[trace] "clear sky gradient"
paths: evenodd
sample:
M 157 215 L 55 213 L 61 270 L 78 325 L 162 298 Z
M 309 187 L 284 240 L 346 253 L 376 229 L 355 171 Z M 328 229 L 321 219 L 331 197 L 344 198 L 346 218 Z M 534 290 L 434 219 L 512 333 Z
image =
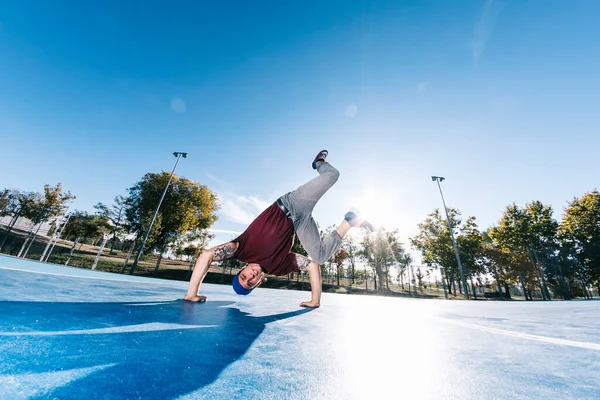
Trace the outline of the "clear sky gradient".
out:
M 339 222 L 347 209 L 357 205 L 371 219 L 389 229 L 398 229 L 405 242 L 428 213 L 442 204 L 431 175 L 446 176 L 443 187 L 448 205 L 477 218 L 482 230 L 496 222 L 507 204 L 540 200 L 553 206 L 558 220 L 567 201 L 599 186 L 600 156 L 600 78 L 600 1 L 466 1 L 179 1 L 86 2 L 60 1 L 0 2 L 0 187 L 41 191 L 43 184 L 60 182 L 78 197 L 72 207 L 92 211 L 96 202 L 109 203 L 148 172 L 170 171 L 174 164 L 173 150 L 189 152 L 178 168 L 180 174 L 209 186 L 219 194 L 222 206 L 215 230 L 239 232 L 274 199 L 316 175 L 309 165 L 317 150 L 328 148 L 330 162 L 341 171 L 341 179 L 316 208 L 314 217 L 323 227 Z M 215 241 L 230 240 L 234 233 L 219 232 Z

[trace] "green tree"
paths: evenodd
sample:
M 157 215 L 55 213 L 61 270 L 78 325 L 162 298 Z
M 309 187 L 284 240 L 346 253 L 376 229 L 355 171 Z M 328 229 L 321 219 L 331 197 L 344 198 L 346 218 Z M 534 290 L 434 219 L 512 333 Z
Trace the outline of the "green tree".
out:
M 144 248 L 146 254 L 156 250 L 162 253 L 168 245 L 174 242 L 184 234 L 190 231 L 209 229 L 217 219 L 216 212 L 219 207 L 217 196 L 207 187 L 183 177 L 174 175 Z M 133 232 L 141 233 L 147 228 L 161 196 L 168 181 L 170 173 L 164 171 L 160 174 L 150 173 L 146 174 L 141 180 L 128 190 L 128 197 L 126 203 L 125 215 Z
M 365 277 L 365 287 L 368 291 L 368 281 L 370 277 L 367 267 L 375 271 L 373 252 L 374 254 L 374 238 L 370 235 L 364 235 L 360 243 L 361 249 L 359 253 L 359 257 L 364 262 L 365 268 L 363 274 Z M 378 278 L 374 277 L 374 287 L 377 291 L 377 279 Z
M 44 187 L 43 199 L 42 201 L 41 208 L 47 210 L 43 214 L 43 216 L 40 222 L 44 222 L 63 213 L 65 204 L 70 201 L 76 198 L 70 191 L 64 191 L 61 183 L 57 183 L 54 187 L 47 184 Z
M 34 193 L 27 194 L 17 190 L 6 189 L 1 192 L 0 203 L 0 217 L 9 215 L 13 217 L 9 222 L 8 227 L 10 229 L 16 220 L 21 214 L 21 210 L 23 202 L 29 197 L 33 200 Z
M 36 204 L 41 201 L 41 194 L 34 192 L 25 192 L 15 191 L 11 194 L 6 194 L 8 202 L 4 210 L 5 215 L 12 215 L 12 218 L 9 223 L 0 243 L 0 250 L 1 252 L 14 226 L 19 218 L 23 217 L 27 218 L 35 214 Z
M 458 286 L 459 292 L 462 293 L 462 288 L 460 274 L 446 216 L 441 213 L 439 209 L 435 209 L 432 213 L 428 214 L 425 220 L 418 225 L 419 230 L 416 236 L 410 239 L 414 249 L 420 251 L 424 263 L 429 266 L 441 269 L 448 288 L 456 294 L 456 286 Z M 449 207 L 448 212 L 453 228 L 465 279 L 471 278 L 471 285 L 474 289 L 472 277 L 477 277 L 486 272 L 483 257 L 483 237 L 478 228 L 475 217 L 470 216 L 463 222 L 460 211 Z
M 397 279 L 399 283 L 400 281 L 401 287 L 404 291 L 404 276 L 408 268 L 411 264 L 413 262 L 413 258 L 412 257 L 409 253 L 405 253 L 399 260 L 398 258 L 397 271 Z
M 6 215 L 6 211 L 7 209 L 10 205 L 12 201 L 12 197 L 14 196 L 13 191 L 9 189 L 3 189 L 0 193 L 0 217 Z
M 196 257 L 199 251 L 198 246 L 192 245 L 194 244 L 189 244 L 189 245 L 176 249 L 176 253 L 180 258 L 184 256 L 188 257 L 188 260 L 192 260 L 195 256 Z
M 42 194 L 34 192 L 24 194 L 19 198 L 21 212 L 20 216 L 30 219 L 35 224 L 46 222 L 50 219 L 59 215 L 64 212 L 64 205 L 69 201 L 76 198 L 70 191 L 64 192 L 61 183 L 58 183 L 54 186 L 44 185 L 44 189 Z
M 585 194 L 579 198 L 575 197 L 568 205 L 564 212 L 559 231 L 559 235 L 563 245 L 573 249 L 572 255 L 576 258 L 575 262 L 581 266 L 582 273 L 586 280 L 594 284 L 600 289 L 600 193 L 597 189 Z
M 308 256 L 307 252 L 306 251 L 300 242 L 297 236 L 298 235 L 294 235 L 294 239 L 293 244 L 291 251 L 297 254 L 302 254 L 300 255 Z M 294 278 L 294 274 L 293 273 L 288 275 L 288 281 L 292 280 Z M 296 281 L 298 281 L 301 275 L 301 273 L 297 273 L 296 276 Z
M 499 245 L 490 238 L 488 231 L 482 232 L 482 253 L 481 262 L 486 273 L 495 277 L 497 289 L 500 295 L 510 298 L 509 283 L 506 278 L 508 270 L 510 266 L 510 253 L 507 249 L 503 250 Z M 502 289 L 504 286 L 504 294 Z
M 527 204 L 524 208 L 519 208 L 514 202 L 506 208 L 497 226 L 491 227 L 488 231 L 489 237 L 494 241 L 501 253 L 505 254 L 508 258 L 506 277 L 515 282 L 523 272 L 527 286 L 539 286 L 544 293 L 544 282 L 546 277 L 541 275 L 540 268 L 534 256 L 548 251 L 557 245 L 558 222 L 554 220 L 552 207 L 545 205 L 539 201 L 534 201 Z
M 195 253 L 190 257 L 193 259 L 202 253 L 207 248 L 208 244 L 215 236 L 207 230 L 199 229 L 193 229 L 195 230 L 188 231 L 183 234 L 175 241 L 170 246 L 171 250 L 178 256 L 185 255 L 190 256 L 189 252 L 193 249 L 195 249 Z
M 348 259 L 349 255 L 347 251 L 343 248 L 339 248 L 333 256 L 333 260 L 332 262 L 336 267 L 336 273 L 337 285 L 340 286 L 340 276 L 343 275 L 343 265 L 346 259 Z
M 383 290 L 384 283 L 389 290 L 389 272 L 391 267 L 399 264 L 405 253 L 403 246 L 399 239 L 397 230 L 393 231 L 387 231 L 383 228 L 370 235 L 365 235 L 362 241 L 362 255 L 366 262 L 374 271 L 379 283 L 379 291 Z
M 297 236 L 298 235 L 294 235 L 294 240 L 293 245 L 291 251 L 297 254 L 302 254 L 300 255 L 308 256 L 307 252 L 306 251 L 300 242 Z
M 459 227 L 459 234 L 456 239 L 462 264 L 464 268 L 464 272 L 468 275 L 472 274 L 479 275 L 485 273 L 482 257 L 483 257 L 483 237 L 477 226 L 475 217 L 469 217 L 462 226 Z
M 459 274 L 458 266 L 446 218 L 441 213 L 439 209 L 435 209 L 432 213 L 428 214 L 425 220 L 417 226 L 419 230 L 416 236 L 412 237 L 410 241 L 414 249 L 421 252 L 422 261 L 429 266 L 442 268 L 444 279 L 446 279 L 449 290 L 454 289 L 454 295 L 456 295 L 456 287 L 455 283 L 458 283 L 459 290 L 462 294 L 462 287 Z M 452 225 L 455 230 L 455 237 L 458 237 L 461 223 L 460 213 L 457 209 L 449 208 L 448 211 Z
M 72 214 L 65 227 L 63 232 L 65 236 L 73 238 L 73 244 L 64 265 L 68 265 L 77 245 L 85 243 L 87 241 L 93 244 L 99 240 L 103 240 L 102 245 L 94 261 L 94 269 L 105 243 L 104 239 L 112 229 L 111 225 L 106 217 L 99 215 L 89 215 L 87 212 L 75 210 Z
M 552 217 L 553 211 L 551 206 L 545 205 L 538 201 L 528 203 L 524 208 L 520 208 L 514 203 L 507 207 L 497 227 L 493 227 L 489 232 L 490 236 L 499 243 L 513 250 L 527 250 L 532 247 L 539 249 L 551 246 L 556 246 L 557 240 L 558 223 Z
M 328 277 L 332 285 L 334 282 L 334 275 L 332 271 L 333 265 L 332 259 L 325 261 L 321 266 L 321 274 L 323 282 L 327 282 Z M 322 241 L 329 233 L 336 229 L 336 225 L 331 225 L 320 231 L 320 237 Z
M 21 192 L 17 198 L 18 204 L 18 212 L 17 210 L 18 217 L 23 217 L 32 220 L 36 219 L 39 216 L 42 209 L 42 202 L 43 204 L 42 195 L 38 192 Z
M 106 217 L 112 226 L 112 233 L 111 246 L 109 254 L 113 252 L 117 235 L 126 233 L 125 227 L 127 226 L 125 218 L 126 198 L 121 195 L 115 197 L 113 205 L 109 207 L 109 206 L 102 203 L 97 203 L 94 207 L 99 215 Z
M 43 193 L 41 201 L 35 201 L 30 208 L 31 213 L 28 217 L 33 220 L 34 226 L 38 224 L 38 228 L 34 233 L 33 226 L 18 255 L 19 257 L 24 249 L 23 257 L 25 257 L 34 241 L 38 231 L 43 223 L 55 218 L 66 210 L 64 206 L 68 201 L 75 199 L 75 196 L 69 191 L 64 191 L 61 183 L 57 183 L 54 187 L 47 184 L 44 187 Z M 25 246 L 29 240 L 29 243 L 25 249 Z M 32 219 L 33 215 L 36 215 L 34 219 Z
M 423 291 L 423 281 L 424 275 L 422 272 L 420 267 L 418 267 L 416 272 L 415 275 L 417 279 L 418 289 L 422 294 Z
M 480 276 L 486 272 L 483 248 L 483 237 L 477 226 L 476 218 L 471 216 L 459 228 L 459 234 L 456 239 L 462 266 L 466 278 L 470 280 L 473 296 L 476 296 L 475 286 L 473 282 L 473 276 L 478 280 Z
M 360 252 L 360 245 L 354 237 L 350 235 L 346 235 L 343 240 L 342 244 L 342 248 L 345 250 L 348 255 L 348 259 L 350 263 L 351 285 L 354 285 L 355 281 L 356 269 L 356 261 L 359 256 Z
M 65 237 L 75 238 L 75 241 L 82 243 L 88 241 L 93 243 L 104 237 L 107 232 L 111 232 L 112 228 L 107 218 L 101 215 L 90 215 L 84 211 L 75 210 L 72 214 L 63 231 Z

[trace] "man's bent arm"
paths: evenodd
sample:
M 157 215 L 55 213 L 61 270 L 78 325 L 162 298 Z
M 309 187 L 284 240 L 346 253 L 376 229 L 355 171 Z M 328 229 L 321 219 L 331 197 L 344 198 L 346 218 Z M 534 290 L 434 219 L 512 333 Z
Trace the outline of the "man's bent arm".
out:
M 304 307 L 315 308 L 320 307 L 320 300 L 322 291 L 321 280 L 320 265 L 312 260 L 306 270 L 308 271 L 309 275 L 310 282 L 311 288 L 311 302 L 302 302 L 300 305 Z
M 212 262 L 215 261 L 220 261 L 231 258 L 237 249 L 238 244 L 234 242 L 229 242 L 203 252 L 197 260 L 190 280 L 187 292 L 184 298 L 185 300 L 196 301 L 206 300 L 205 296 L 199 296 L 198 294 L 201 284 L 205 277 Z

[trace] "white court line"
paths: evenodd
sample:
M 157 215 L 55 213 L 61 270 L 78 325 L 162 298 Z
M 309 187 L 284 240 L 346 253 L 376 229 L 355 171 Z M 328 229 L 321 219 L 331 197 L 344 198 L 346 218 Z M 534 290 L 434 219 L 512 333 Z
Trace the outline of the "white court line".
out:
M 456 321 L 444 318 L 439 318 L 439 319 L 449 323 L 469 328 L 503 335 L 513 337 L 538 341 L 551 344 L 560 345 L 583 348 L 600 351 L 600 343 L 585 342 L 556 338 L 543 336 L 517 332 L 471 324 Z
M 77 278 L 97 280 L 114 281 L 118 282 L 135 283 L 144 284 L 149 283 L 153 285 L 168 286 L 168 287 L 180 289 L 180 287 L 172 284 L 159 282 L 144 281 L 121 279 L 108 278 L 100 277 L 86 276 L 63 274 L 61 273 L 47 272 L 28 270 L 0 266 L 0 269 L 15 271 L 47 275 L 59 276 L 73 278 Z M 151 279 L 150 277 L 145 279 Z M 185 282 L 181 282 L 183 283 L 188 284 Z
M 189 325 L 166 323 L 150 323 L 124 326 L 107 328 L 103 328 L 82 330 L 50 331 L 38 331 L 16 332 L 0 332 L 0 336 L 47 336 L 70 335 L 110 334 L 117 333 L 145 332 L 156 331 L 203 328 L 211 328 L 218 327 L 218 325 Z

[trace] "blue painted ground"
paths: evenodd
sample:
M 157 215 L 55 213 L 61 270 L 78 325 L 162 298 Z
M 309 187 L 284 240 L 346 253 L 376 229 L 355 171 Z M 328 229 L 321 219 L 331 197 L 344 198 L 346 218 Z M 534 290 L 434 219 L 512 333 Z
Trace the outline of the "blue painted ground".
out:
M 191 399 L 257 398 L 330 399 L 337 398 L 500 399 L 543 398 L 600 399 L 600 301 L 548 302 L 472 302 L 386 298 L 324 294 L 321 308 L 310 312 L 297 307 L 310 293 L 259 289 L 249 297 L 236 296 L 228 286 L 203 285 L 203 292 L 210 300 L 203 305 L 182 302 L 187 283 L 118 275 L 39 263 L 0 256 L 0 398 L 13 399 L 31 398 L 86 399 L 98 398 Z

